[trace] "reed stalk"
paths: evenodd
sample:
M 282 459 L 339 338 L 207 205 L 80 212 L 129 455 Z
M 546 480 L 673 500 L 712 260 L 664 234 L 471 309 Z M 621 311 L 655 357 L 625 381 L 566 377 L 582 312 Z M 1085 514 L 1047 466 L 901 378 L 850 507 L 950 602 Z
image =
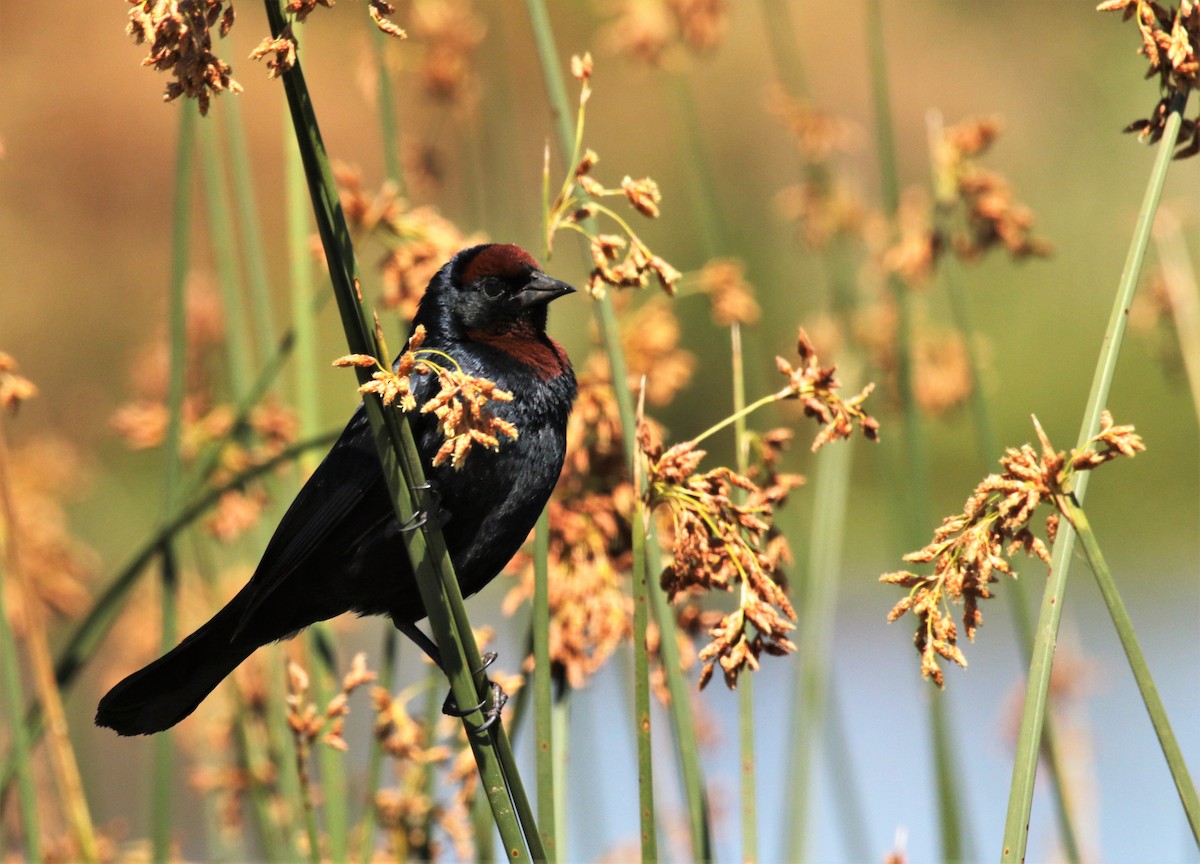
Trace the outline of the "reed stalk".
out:
M 352 244 L 300 64 L 296 64 L 282 76 L 319 230 L 350 351 L 379 357 L 382 353 L 369 320 L 357 297 L 358 275 Z M 465 706 L 490 697 L 480 654 L 466 616 L 460 588 L 439 528 L 427 525 L 403 535 L 408 553 L 456 703 Z M 482 723 L 484 715 L 478 710 L 463 719 L 481 776 L 481 787 L 487 795 L 509 860 L 546 859 L 536 825 L 524 823 L 521 801 L 524 797 L 519 775 L 506 774 L 503 764 L 507 737 L 501 723 L 494 724 L 484 736 L 469 731 Z M 398 519 L 403 523 L 411 519 L 422 505 L 418 495 L 425 478 L 421 458 L 406 418 L 399 412 L 385 410 L 379 397 L 368 393 L 364 405 Z M 278 38 L 287 23 L 279 0 L 265 0 L 273 37 Z M 359 368 L 360 383 L 370 380 L 370 370 Z
M 689 831 L 693 858 L 710 861 L 714 857 L 707 790 L 699 757 L 699 745 L 690 708 L 691 689 L 684 675 L 675 636 L 678 626 L 663 589 L 657 584 L 649 590 L 651 612 L 660 631 L 661 660 L 670 694 L 670 715 L 688 809 Z M 576 136 L 571 109 L 545 0 L 526 0 L 526 6 L 545 83 L 550 111 L 564 159 L 571 161 Z M 626 455 L 632 472 L 637 451 L 635 409 L 631 390 L 621 382 L 629 380 L 616 312 L 608 295 L 594 302 L 593 308 L 610 369 Z M 651 573 L 661 572 L 661 562 L 651 522 L 647 529 L 647 565 Z
M 1047 710 L 1052 664 L 1076 534 L 1066 525 L 1060 527 L 1051 558 L 1051 572 L 1045 588 L 1035 631 L 1009 797 L 1001 860 L 1006 863 L 1024 861 L 1040 742 Z M 1170 102 L 1162 136 L 1141 205 L 1099 355 L 1080 432 L 1078 447 L 1086 446 L 1099 429 L 1101 414 L 1108 400 L 1130 308 L 1135 293 L 1151 231 L 1187 101 L 1187 94 L 1175 96 Z M 1073 491 L 1077 503 L 1082 505 L 1091 472 L 1080 472 Z
M 896 273 L 888 277 L 889 290 L 895 300 L 898 316 L 897 378 L 904 423 L 904 445 L 909 522 L 907 533 L 910 548 L 920 548 L 931 520 L 931 508 L 928 496 L 929 471 L 926 439 L 914 391 L 912 317 L 911 301 L 907 290 Z M 941 854 L 944 862 L 974 859 L 963 816 L 964 802 L 960 770 L 949 721 L 946 697 L 939 691 L 929 697 L 929 726 L 935 763 L 935 778 L 940 826 Z M 867 34 L 871 89 L 884 212 L 893 223 L 893 233 L 901 196 L 888 79 L 881 0 L 867 0 Z
M 70 737 L 60 691 L 56 683 L 41 601 L 32 582 L 32 575 L 19 565 L 18 545 L 20 524 L 11 492 L 9 468 L 9 453 L 3 413 L 0 413 L 0 534 L 3 538 L 7 570 L 21 593 L 25 627 L 25 638 L 31 676 L 48 732 L 48 749 L 62 811 L 76 843 L 80 859 L 88 864 L 99 862 L 99 852 L 81 777 Z
M 22 687 L 19 656 L 5 601 L 5 576 L 11 573 L 13 560 L 4 531 L 0 527 L 0 675 L 11 734 L 11 761 L 17 780 L 18 806 L 26 856 L 30 862 L 42 862 L 41 832 L 37 794 L 34 782 L 30 735 L 22 710 L 25 699 Z M 6 797 L 0 793 L 0 800 Z
M 1057 497 L 1056 502 L 1078 537 L 1112 619 L 1165 758 L 1195 841 L 1200 849 L 1200 800 L 1183 755 L 1143 653 L 1131 618 L 1118 590 L 1115 580 L 1084 511 L 1071 494 Z

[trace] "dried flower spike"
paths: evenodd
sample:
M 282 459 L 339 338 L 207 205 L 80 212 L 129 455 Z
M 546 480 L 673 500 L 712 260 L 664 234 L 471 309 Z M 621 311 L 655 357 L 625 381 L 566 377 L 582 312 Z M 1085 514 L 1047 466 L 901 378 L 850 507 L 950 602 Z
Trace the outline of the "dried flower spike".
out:
M 693 440 L 665 449 L 653 428 L 644 422 L 638 432 L 639 449 L 645 464 L 647 483 L 644 500 L 649 510 L 664 506 L 671 513 L 673 529 L 673 561 L 662 573 L 662 583 L 670 599 L 693 592 L 717 589 L 738 593 L 738 606 L 708 631 L 713 640 L 698 654 L 703 664 L 699 687 L 704 688 L 719 664 L 727 686 L 733 689 L 742 670 L 758 668 L 761 653 L 780 655 L 796 650 L 788 636 L 797 617 L 780 583 L 780 555 L 768 545 L 774 507 L 798 481 L 786 480 L 786 489 L 764 489 L 748 477 L 719 466 L 702 475 L 696 472 L 705 452 L 697 449 Z M 735 488 L 745 494 L 744 504 L 735 502 Z
M 150 43 L 150 49 L 143 63 L 160 71 L 169 71 L 175 77 L 165 88 L 164 101 L 171 101 L 183 95 L 196 99 L 201 113 L 206 115 L 212 96 L 225 92 L 239 93 L 242 88 L 231 76 L 232 68 L 212 52 L 212 28 L 219 24 L 219 35 L 225 37 L 235 21 L 233 5 L 222 0 L 131 0 L 127 31 L 137 44 Z
M 1009 559 L 1019 550 L 1039 558 L 1049 566 L 1051 558 L 1045 542 L 1034 534 L 1030 526 L 1039 505 L 1046 503 L 1058 509 L 1047 517 L 1045 531 L 1048 541 L 1054 542 L 1062 506 L 1058 499 L 1070 494 L 1071 479 L 1076 471 L 1090 470 L 1121 455 L 1131 457 L 1145 448 L 1132 426 L 1115 426 L 1108 411 L 1102 413 L 1101 429 L 1083 449 L 1066 454 L 1054 450 L 1035 417 L 1034 422 L 1041 445 L 1040 453 L 1027 443 L 1019 449 L 1009 448 L 1000 461 L 1002 472 L 988 476 L 978 485 L 960 513 L 946 518 L 928 545 L 903 557 L 909 563 L 934 563 L 934 572 L 926 576 L 902 570 L 882 575 L 880 581 L 909 588 L 909 593 L 890 610 L 887 620 L 894 621 L 911 611 L 920 621 L 914 641 L 921 658 L 921 675 L 943 688 L 945 680 L 937 658 L 945 658 L 965 667 L 967 662 L 957 643 L 958 630 L 949 609 L 952 603 L 963 605 L 962 625 L 970 641 L 983 621 L 978 602 L 993 596 L 988 586 L 997 580 L 995 572 L 1016 576 Z
M 445 440 L 432 461 L 435 467 L 449 461 L 456 470 L 461 468 L 473 447 L 477 445 L 494 450 L 499 449 L 501 437 L 515 440 L 519 433 L 514 424 L 495 415 L 489 407 L 489 402 L 512 402 L 513 394 L 497 387 L 493 381 L 465 374 L 451 356 L 435 349 L 421 349 L 426 333 L 423 326 L 417 325 L 405 350 L 390 369 L 383 367 L 376 358 L 360 354 L 346 355 L 335 360 L 333 366 L 379 367 L 371 380 L 358 388 L 360 393 L 376 393 L 387 407 L 397 402 L 402 411 L 411 412 L 417 408 L 416 396 L 413 391 L 413 375 L 436 374 L 440 390 L 420 406 L 421 413 L 433 413 Z M 440 365 L 439 360 L 451 362 L 451 367 Z
M 841 386 L 835 377 L 837 365 L 821 367 L 814 347 L 803 327 L 798 332 L 797 348 L 801 363 L 797 368 L 781 357 L 776 357 L 777 369 L 789 379 L 788 385 L 775 396 L 781 399 L 799 399 L 804 406 L 805 415 L 818 419 L 823 427 L 814 440 L 811 448 L 814 452 L 833 440 L 851 437 L 855 424 L 869 440 L 878 441 L 879 423 L 860 407 L 875 387 L 869 383 L 859 394 L 846 401 L 836 392 Z
M 602 202 L 604 198 L 623 197 L 636 211 L 649 218 L 656 218 L 660 212 L 661 194 L 656 183 L 648 177 L 637 180 L 625 175 L 619 188 L 607 188 L 591 174 L 600 157 L 593 150 L 585 149 L 582 142 L 586 105 L 591 95 L 592 60 L 590 54 L 572 58 L 572 73 L 581 83 L 573 162 L 554 200 L 545 202 L 547 255 L 552 252 L 555 235 L 561 230 L 570 230 L 584 235 L 589 240 L 594 267 L 588 279 L 588 291 L 596 298 L 603 297 L 609 288 L 646 288 L 652 279 L 669 295 L 673 295 L 682 274 L 639 238 L 624 217 Z M 596 217 L 604 217 L 617 225 L 620 233 L 599 233 L 588 223 Z M 547 150 L 546 163 L 546 188 L 549 188 L 549 154 Z

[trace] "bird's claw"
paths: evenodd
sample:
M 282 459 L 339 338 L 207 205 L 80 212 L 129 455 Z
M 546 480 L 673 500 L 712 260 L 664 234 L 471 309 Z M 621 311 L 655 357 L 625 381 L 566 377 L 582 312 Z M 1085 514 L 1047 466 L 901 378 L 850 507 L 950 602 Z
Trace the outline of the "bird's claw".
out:
M 482 700 L 476 705 L 466 709 L 460 709 L 454 700 L 453 693 L 448 694 L 443 703 L 442 710 L 445 715 L 460 718 L 466 717 L 478 710 L 482 710 L 484 715 L 484 721 L 472 730 L 477 733 L 485 731 L 495 724 L 508 700 L 508 695 L 496 682 L 488 679 L 489 697 Z M 497 658 L 497 653 L 489 651 L 483 655 L 483 665 L 475 672 L 481 672 L 493 664 Z M 489 701 L 492 705 L 485 709 Z
M 422 502 L 416 511 L 400 525 L 400 531 L 409 532 L 425 527 L 433 529 L 440 529 L 450 520 L 450 513 L 441 507 L 440 496 L 436 489 L 429 483 L 424 483 L 411 488 L 422 497 Z

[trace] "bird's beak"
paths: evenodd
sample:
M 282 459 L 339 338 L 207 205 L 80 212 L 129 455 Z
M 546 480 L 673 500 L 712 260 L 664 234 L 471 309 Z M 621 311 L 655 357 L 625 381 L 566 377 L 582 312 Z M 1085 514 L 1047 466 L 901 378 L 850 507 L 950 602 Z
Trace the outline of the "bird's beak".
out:
M 576 290 L 571 285 L 537 272 L 525 287 L 514 296 L 522 308 L 530 308 L 544 305 L 561 296 L 572 293 Z

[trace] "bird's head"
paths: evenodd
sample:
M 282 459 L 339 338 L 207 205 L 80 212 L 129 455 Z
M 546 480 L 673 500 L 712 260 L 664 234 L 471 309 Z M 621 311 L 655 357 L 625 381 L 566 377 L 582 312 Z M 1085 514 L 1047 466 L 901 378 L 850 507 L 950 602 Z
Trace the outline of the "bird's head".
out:
M 435 278 L 422 301 L 417 320 L 429 324 L 435 320 L 446 330 L 459 334 L 475 331 L 495 332 L 531 328 L 536 332 L 545 332 L 548 302 L 575 290 L 572 286 L 544 274 L 536 260 L 522 248 L 511 244 L 486 244 L 466 249 L 455 255 Z

